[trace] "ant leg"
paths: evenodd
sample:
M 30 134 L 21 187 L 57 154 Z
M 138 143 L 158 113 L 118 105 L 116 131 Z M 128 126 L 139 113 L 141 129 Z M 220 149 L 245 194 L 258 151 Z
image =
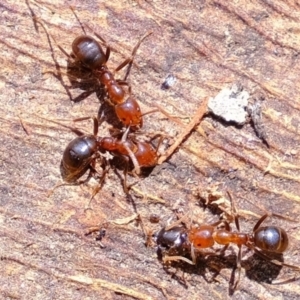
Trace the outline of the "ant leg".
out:
M 105 39 L 102 37 L 97 33 L 87 24 L 85 24 L 86 27 L 91 31 L 92 31 L 95 36 L 100 39 L 100 41 L 106 46 L 104 47 L 109 47 Z
M 50 46 L 52 50 L 52 46 L 50 40 L 49 36 L 50 37 L 54 40 L 54 41 L 60 50 L 69 58 L 70 58 L 70 55 L 60 46 L 59 45 L 53 35 L 50 34 L 46 28 L 46 27 L 39 18 L 35 16 L 34 18 L 33 18 L 35 22 L 40 24 L 43 28 L 47 36 L 48 42 L 50 42 Z
M 107 43 L 106 40 L 97 33 L 87 24 L 85 24 L 86 27 L 93 32 L 94 35 L 103 43 L 106 48 L 106 54 L 105 52 L 106 62 L 108 61 L 110 56 L 111 48 Z
M 271 257 L 264 253 L 260 250 L 250 245 L 246 245 L 249 249 L 253 250 L 257 255 L 266 260 L 270 262 L 275 265 L 280 266 L 287 267 L 295 270 L 300 271 L 300 267 L 298 266 L 287 264 L 283 262 L 279 261 L 275 259 L 272 259 Z
M 153 114 L 151 113 L 159 112 L 159 109 L 155 109 L 151 110 L 142 114 L 142 116 L 144 116 L 148 114 Z
M 81 180 L 73 182 L 66 182 L 58 184 L 57 184 L 47 193 L 47 197 L 50 197 L 54 192 L 57 188 L 64 186 L 78 186 L 87 183 L 93 175 L 93 174 L 95 171 L 91 166 L 89 172 L 89 173 L 87 177 L 83 180 Z
M 106 61 L 108 61 L 108 58 L 109 60 L 111 50 L 109 46 L 107 46 L 106 49 L 105 58 L 106 56 Z
M 227 193 L 230 199 L 231 203 L 231 211 L 232 215 L 234 218 L 235 224 L 238 231 L 240 232 L 239 220 L 237 211 L 235 206 L 233 197 L 232 197 L 230 192 L 228 190 Z
M 238 270 L 238 277 L 235 283 L 234 282 L 230 282 L 230 291 L 233 292 L 236 288 L 240 280 L 241 268 L 241 263 L 242 255 L 241 248 L 242 250 L 242 245 L 238 245 L 238 253 L 237 258 L 236 267 Z M 233 197 L 232 197 L 230 192 L 228 190 L 227 193 L 230 199 L 231 203 L 231 208 L 232 214 L 234 218 L 235 224 L 238 232 L 240 232 L 240 228 L 238 215 L 235 207 Z M 228 225 L 229 227 L 229 224 Z
M 83 92 L 79 95 L 74 98 L 72 98 L 72 102 L 77 103 L 82 101 L 88 97 L 96 91 L 92 90 L 91 91 L 87 91 Z
M 238 245 L 239 249 L 237 257 L 237 262 L 236 266 L 233 271 L 230 279 L 229 286 L 229 294 L 232 295 L 237 287 L 239 283 L 240 279 L 241 267 L 241 245 Z M 235 277 L 235 272 L 237 268 L 238 270 L 238 277 L 236 281 L 234 283 Z
M 137 52 L 137 51 L 141 44 L 144 40 L 144 39 L 152 34 L 152 30 L 151 32 L 147 32 L 144 36 L 142 36 L 134 48 L 132 52 L 131 58 L 128 63 L 128 67 L 126 71 L 126 73 L 124 77 L 124 81 L 126 81 L 130 73 L 134 58 Z
M 161 145 L 164 138 L 162 135 L 160 135 L 158 144 L 157 144 L 155 152 L 156 152 L 157 155 L 159 148 Z M 152 140 L 153 139 L 149 140 L 152 141 Z
M 135 46 L 132 52 L 131 57 L 130 57 L 126 59 L 115 69 L 113 73 L 115 73 L 122 69 L 127 65 L 128 65 L 125 76 L 123 80 L 124 81 L 126 82 L 128 77 L 131 70 L 131 69 L 134 59 L 135 56 L 139 47 L 145 38 L 152 34 L 152 32 L 149 32 L 142 36 L 138 42 Z
M 104 111 L 99 109 L 98 116 L 97 114 L 97 118 L 99 125 L 100 126 L 106 119 L 106 115 Z
M 60 46 L 59 45 L 55 39 L 54 36 L 52 36 L 46 27 L 42 22 L 40 19 L 35 16 L 33 18 L 35 22 L 34 23 L 34 24 L 39 23 L 42 27 L 46 34 L 47 38 L 51 53 L 51 56 L 54 62 L 56 71 L 56 75 L 54 72 L 51 71 L 51 73 L 53 73 L 54 77 L 60 81 L 66 92 L 69 98 L 72 99 L 72 96 L 70 92 L 68 87 L 64 82 L 62 77 L 63 71 L 62 73 L 61 67 L 58 62 L 55 56 L 51 40 L 50 38 L 52 38 L 52 39 L 61 51 L 70 59 L 70 55 Z
M 72 56 L 65 51 L 67 50 L 65 50 L 58 44 L 57 43 L 55 39 L 54 38 L 53 36 L 52 39 L 54 39 L 54 40 L 57 45 L 57 46 L 63 54 L 67 56 L 67 58 L 70 58 Z
M 269 214 L 268 213 L 264 215 L 257 221 L 257 222 L 253 229 L 253 232 L 255 232 L 266 219 L 268 216 L 269 218 Z
M 70 5 L 69 7 L 72 11 L 74 15 L 82 30 L 85 35 L 86 35 L 86 32 L 83 26 L 83 25 L 79 19 L 79 18 L 76 13 L 73 7 L 73 6 Z
M 86 210 L 88 209 L 92 209 L 90 207 L 91 202 L 98 192 L 102 189 L 106 175 L 110 169 L 111 168 L 109 168 L 105 170 L 102 175 L 100 179 L 98 187 L 94 190 L 92 196 L 91 196 L 87 207 Z
M 130 130 L 130 125 L 125 131 L 122 137 L 121 142 L 124 143 L 126 142 L 128 135 L 128 134 Z
M 128 166 L 128 160 L 126 160 L 126 166 L 124 172 L 124 176 L 123 187 L 125 194 L 127 194 L 128 196 L 129 192 L 129 189 L 127 183 Z
M 94 117 L 81 117 L 83 118 L 78 118 L 73 120 L 73 122 L 79 122 L 91 119 L 93 120 L 93 132 L 94 136 L 97 136 L 98 132 L 99 124 L 98 118 Z M 80 135 L 84 135 L 82 134 L 84 133 L 80 134 Z M 76 128 L 75 130 L 77 130 Z
M 112 72 L 115 73 L 122 69 L 127 65 L 131 63 L 132 59 L 133 58 L 128 58 L 126 59 Z M 126 78 L 125 77 L 123 81 L 126 82 Z
M 241 250 L 242 249 L 241 245 L 238 246 L 239 248 L 237 259 L 237 265 L 238 273 L 238 277 L 233 288 L 236 289 L 236 287 L 237 287 L 240 280 L 241 268 L 241 259 L 242 255 Z
M 126 158 L 126 168 L 124 170 L 124 174 L 123 172 L 124 176 L 123 187 L 125 193 L 129 196 L 129 191 L 132 187 L 138 183 L 140 182 L 138 181 L 134 182 L 129 185 L 127 183 L 127 176 L 128 172 L 129 160 L 130 159 Z M 136 174 L 132 174 L 135 176 L 136 176 Z M 130 150 L 129 147 L 128 149 Z M 139 166 L 138 167 L 139 169 Z
M 216 251 L 220 256 L 224 256 L 225 252 L 229 246 L 229 244 L 225 245 L 222 249 L 219 250 L 216 250 Z
M 129 156 L 130 157 L 132 162 L 134 166 L 134 168 L 133 172 L 137 174 L 138 176 L 141 172 L 140 167 L 136 157 L 132 151 L 128 146 L 126 143 L 127 137 L 130 130 L 130 126 L 129 126 L 124 133 L 122 137 L 121 141 Z
M 85 135 L 83 134 L 85 133 L 80 130 L 76 128 L 69 126 L 53 120 L 48 120 L 50 119 L 40 117 L 41 119 L 49 121 L 60 126 L 64 128 L 66 128 L 70 130 L 76 134 L 76 135 L 80 136 Z
M 195 249 L 193 244 L 191 244 L 191 255 L 193 264 L 196 264 L 196 258 Z
M 186 224 L 188 221 L 187 219 L 188 215 L 186 214 L 184 215 L 176 221 L 171 224 L 167 224 L 169 225 L 165 226 L 165 230 L 167 231 L 177 226 L 182 224 Z
M 131 89 L 131 88 L 128 82 L 126 81 L 117 79 L 116 81 L 117 81 L 119 85 L 122 85 L 127 86 Z M 129 91 L 131 92 L 131 90 Z
M 94 136 L 97 136 L 99 127 L 99 123 L 97 118 L 95 116 L 93 119 L 93 124 L 94 128 L 93 126 L 93 132 Z

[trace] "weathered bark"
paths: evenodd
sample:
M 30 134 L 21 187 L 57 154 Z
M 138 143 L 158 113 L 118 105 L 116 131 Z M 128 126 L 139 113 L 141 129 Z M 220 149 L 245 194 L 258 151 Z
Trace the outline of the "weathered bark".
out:
M 229 280 L 235 264 L 237 250 L 234 246 L 227 251 L 224 258 L 210 257 L 196 267 L 176 263 L 177 273 L 173 267 L 167 272 L 156 258 L 155 249 L 144 245 L 145 237 L 141 228 L 130 217 L 139 214 L 146 229 L 156 231 L 172 216 L 175 220 L 174 210 L 182 210 L 200 223 L 219 219 L 215 210 L 203 210 L 198 195 L 211 191 L 216 187 L 226 197 L 226 189 L 231 191 L 242 216 L 240 222 L 243 231 L 250 233 L 259 215 L 264 213 L 262 208 L 297 220 L 299 213 L 300 168 L 299 159 L 300 101 L 299 34 L 300 6 L 294 1 L 198 1 L 91 1 L 84 4 L 76 0 L 72 4 L 81 22 L 90 26 L 105 39 L 113 49 L 108 65 L 113 69 L 130 54 L 139 37 L 149 31 L 154 31 L 140 46 L 130 76 L 130 84 L 144 112 L 158 105 L 175 118 L 170 119 L 160 113 L 150 114 L 144 117 L 144 132 L 151 134 L 161 132 L 170 137 L 168 147 L 183 133 L 184 141 L 167 161 L 156 167 L 148 177 L 142 179 L 131 191 L 133 205 L 125 196 L 120 178 L 111 170 L 102 189 L 91 203 L 92 210 L 84 210 L 97 183 L 93 180 L 83 186 L 64 186 L 49 192 L 60 180 L 59 165 L 64 148 L 75 135 L 68 129 L 58 125 L 53 120 L 73 127 L 72 119 L 96 115 L 99 108 L 99 101 L 94 93 L 82 101 L 74 104 L 71 100 L 83 92 L 80 88 L 68 89 L 71 83 L 66 75 L 67 58 L 57 45 L 69 53 L 73 39 L 82 33 L 79 23 L 65 1 L 18 2 L 5 0 L 0 5 L 1 50 L 0 99 L 2 108 L 0 112 L 1 132 L 0 188 L 1 240 L 0 248 L 1 284 L 0 292 L 5 299 L 128 299 L 132 297 L 140 299 L 228 299 Z M 268 144 L 258 138 L 251 122 L 239 128 L 225 123 L 209 115 L 191 130 L 187 127 L 193 118 L 196 123 L 206 99 L 237 82 L 252 95 L 251 102 L 258 98 L 262 105 L 263 136 Z M 241 282 L 233 298 L 264 299 L 282 295 L 286 299 L 299 298 L 300 291 L 298 282 L 280 285 L 263 284 L 269 279 L 282 279 L 300 275 L 286 268 L 281 269 L 261 260 L 250 253 L 242 264 Z M 286 229 L 290 237 L 290 247 L 284 257 L 286 263 L 299 265 L 299 226 L 285 220 L 272 219 L 266 222 L 278 224 Z M 113 220 L 108 227 L 103 250 L 93 235 L 83 236 L 86 229 Z M 165 91 L 161 86 L 169 74 L 175 75 L 176 83 Z M 150 224 L 149 217 L 153 212 L 162 216 L 162 222 L 157 225 Z M 89 134 L 93 130 L 90 121 L 75 124 Z M 215 272 L 219 272 L 212 283 L 207 281 Z

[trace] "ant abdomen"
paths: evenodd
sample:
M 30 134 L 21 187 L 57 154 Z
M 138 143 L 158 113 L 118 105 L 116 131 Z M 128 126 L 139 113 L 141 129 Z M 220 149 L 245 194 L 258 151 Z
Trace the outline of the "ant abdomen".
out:
M 253 241 L 256 247 L 260 248 L 261 250 L 278 253 L 283 253 L 287 248 L 289 243 L 287 234 L 284 229 L 274 226 L 268 226 L 264 227 L 260 227 L 254 232 Z
M 158 157 L 157 152 L 150 143 L 144 142 L 138 142 L 137 144 L 136 142 L 137 149 L 135 153 L 134 153 L 136 158 L 138 162 L 140 167 L 152 167 L 156 165 L 157 163 Z
M 98 42 L 93 38 L 89 36 L 85 35 L 81 35 L 74 40 L 72 44 L 72 51 L 77 60 L 84 64 L 86 66 L 91 69 L 94 69 L 100 67 L 106 63 L 107 59 L 105 54 L 102 49 L 102 48 Z
M 165 248 L 170 249 L 168 248 L 180 249 L 184 247 L 185 244 L 186 246 L 187 240 L 187 233 L 185 228 L 180 226 L 177 226 L 167 230 L 164 228 L 160 230 L 156 237 L 156 242 L 159 247 Z
M 74 182 L 85 173 L 90 166 L 90 164 L 97 150 L 97 143 L 95 137 L 92 135 L 86 135 L 75 138 L 71 141 L 64 151 L 63 156 L 61 163 L 61 174 L 65 182 Z

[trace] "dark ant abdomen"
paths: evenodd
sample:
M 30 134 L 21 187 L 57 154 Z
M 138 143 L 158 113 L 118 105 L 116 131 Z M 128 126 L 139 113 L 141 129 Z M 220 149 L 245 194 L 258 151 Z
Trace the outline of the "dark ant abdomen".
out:
M 72 44 L 72 51 L 77 60 L 84 64 L 86 66 L 91 69 L 95 69 L 100 67 L 106 63 L 106 56 L 98 42 L 93 38 L 89 36 L 85 35 L 81 35 L 74 40 Z
M 97 143 L 95 137 L 92 135 L 81 136 L 76 138 L 71 141 L 64 151 L 63 156 L 61 163 L 61 174 L 65 182 L 74 182 L 85 173 L 90 166 L 90 164 L 97 150 Z
M 264 227 L 259 227 L 254 233 L 253 239 L 255 246 L 261 249 L 261 250 L 278 253 L 283 253 L 287 248 L 289 243 L 287 234 L 284 229 L 274 226 L 268 226 Z
M 163 227 L 159 232 L 156 237 L 156 242 L 158 246 L 164 248 L 168 249 L 172 248 L 179 249 L 183 248 L 187 241 L 187 229 L 181 226 L 177 226 L 167 230 Z

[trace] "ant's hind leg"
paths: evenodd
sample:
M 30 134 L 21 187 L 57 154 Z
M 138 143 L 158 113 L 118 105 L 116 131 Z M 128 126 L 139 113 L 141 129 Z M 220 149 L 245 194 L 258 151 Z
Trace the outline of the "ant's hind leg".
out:
M 137 51 L 141 44 L 144 40 L 144 39 L 152 34 L 152 30 L 151 32 L 147 32 L 144 36 L 142 36 L 134 48 L 132 52 L 131 58 L 130 58 L 128 63 L 128 67 L 126 71 L 125 78 L 124 76 L 124 81 L 126 81 L 130 73 L 134 58 L 137 52 Z
M 87 35 L 83 25 L 80 20 L 75 11 L 75 10 L 71 4 L 69 7 L 73 13 L 82 30 L 85 35 Z
M 127 181 L 128 167 L 128 163 L 129 163 L 127 159 L 126 161 L 126 165 L 124 171 L 123 185 L 123 189 L 126 195 L 130 194 L 129 193 L 129 189 L 131 188 L 127 185 Z
M 230 192 L 228 190 L 227 193 L 229 197 L 231 204 L 231 212 L 232 216 L 234 219 L 236 227 L 238 231 L 239 233 L 240 231 L 239 218 L 237 217 L 239 217 L 235 206 L 233 197 L 232 197 Z
M 241 268 L 241 256 L 242 258 L 241 250 L 241 246 L 239 246 L 239 249 L 237 257 L 236 267 L 233 269 L 229 284 L 229 294 L 232 295 L 236 289 L 238 285 L 240 280 Z M 238 271 L 238 276 L 236 282 L 235 279 L 235 274 L 236 268 Z
M 269 215 L 268 213 L 264 215 L 257 221 L 257 222 L 253 229 L 253 232 L 255 232 L 261 225 L 266 219 Z
M 48 190 L 47 197 L 50 197 L 54 192 L 57 188 L 64 186 L 78 186 L 82 185 L 86 183 L 90 180 L 94 173 L 94 171 L 91 166 L 89 172 L 89 173 L 87 177 L 86 178 L 82 180 L 78 180 L 74 182 L 65 182 L 56 184 L 49 192 Z
M 110 168 L 106 168 L 108 169 L 104 170 L 102 176 L 100 178 L 98 186 L 95 188 L 91 196 L 88 204 L 86 209 L 84 210 L 91 209 L 90 206 L 93 199 L 99 192 L 102 189 L 106 175 L 108 172 Z
M 98 117 L 80 117 L 82 118 L 77 118 L 72 121 L 75 122 L 79 122 L 91 119 L 93 120 L 93 135 L 96 136 L 97 136 L 99 127 L 101 124 L 101 120 L 100 118 L 100 122 Z
M 128 67 L 125 74 L 123 81 L 126 82 L 131 70 L 132 65 L 134 60 L 134 58 L 136 54 L 138 49 L 145 38 L 152 34 L 152 32 L 149 32 L 142 36 L 138 42 L 135 46 L 131 54 L 131 57 L 128 58 L 123 61 L 114 71 L 114 73 L 117 72 L 122 69 L 127 65 L 128 65 Z
M 85 25 L 88 29 L 92 31 L 93 33 L 101 42 L 106 48 L 106 54 L 105 52 L 106 61 L 106 63 L 109 59 L 111 51 L 111 48 L 103 37 L 92 29 L 89 25 L 85 23 Z

